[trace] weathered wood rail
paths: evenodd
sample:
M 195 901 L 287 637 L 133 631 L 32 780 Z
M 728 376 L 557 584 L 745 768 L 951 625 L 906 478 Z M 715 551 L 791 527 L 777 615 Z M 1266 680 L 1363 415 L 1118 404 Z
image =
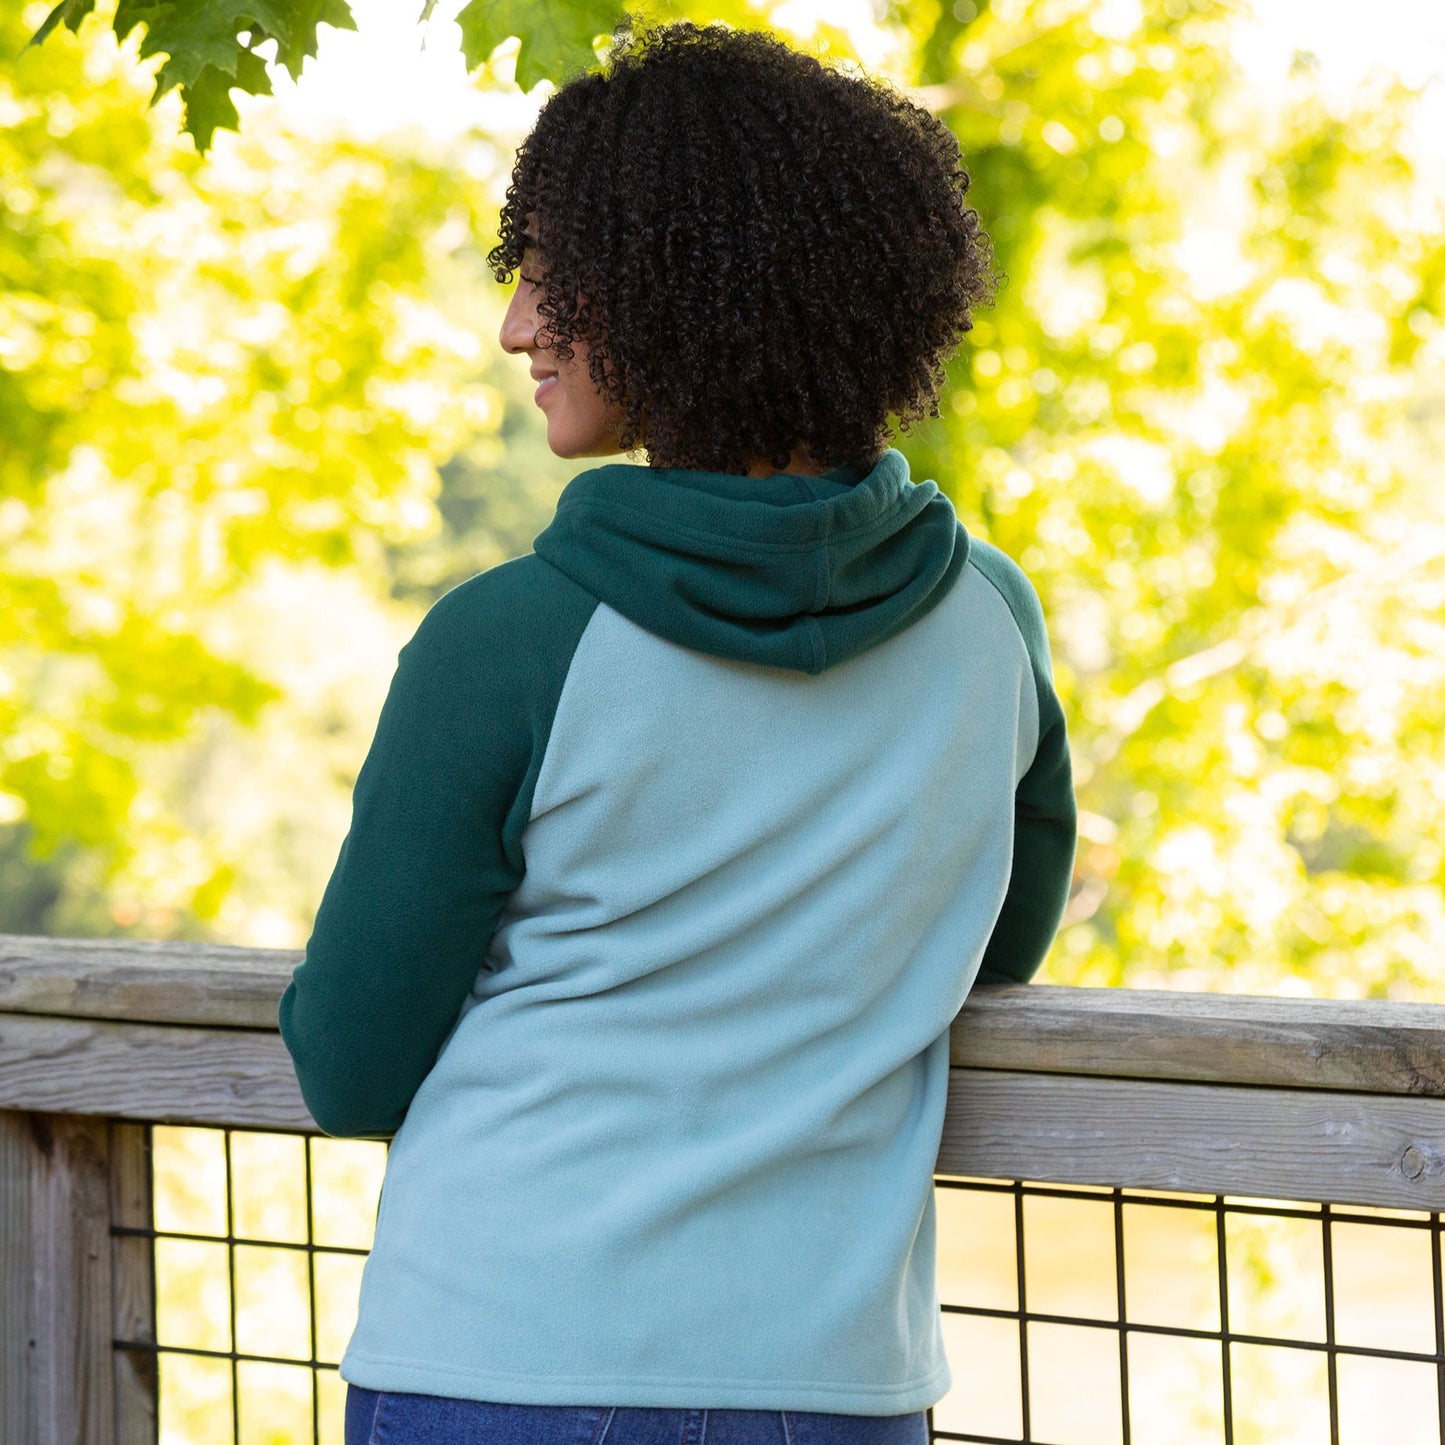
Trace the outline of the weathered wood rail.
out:
M 144 1125 L 150 1121 L 314 1131 L 276 1027 L 276 1007 L 299 952 L 123 940 L 56 940 L 0 934 L 0 1440 L 6 1445 L 139 1445 L 156 1440 L 154 1357 L 111 1348 L 113 1338 L 143 1339 L 152 1314 L 150 1241 L 111 1231 L 150 1224 Z M 942 1174 L 1130 1187 L 1426 1210 L 1445 1210 L 1445 1005 L 1032 986 L 977 989 L 952 1029 L 950 1095 L 937 1167 Z

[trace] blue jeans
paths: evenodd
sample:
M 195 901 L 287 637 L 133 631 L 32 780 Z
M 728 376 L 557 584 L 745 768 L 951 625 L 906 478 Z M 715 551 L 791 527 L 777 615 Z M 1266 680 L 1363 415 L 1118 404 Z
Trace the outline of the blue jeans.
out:
M 349 1384 L 346 1397 L 345 1445 L 927 1445 L 927 1412 L 887 1416 L 866 1416 L 799 1411 L 531 1405 L 481 1402 L 420 1394 L 377 1392 Z

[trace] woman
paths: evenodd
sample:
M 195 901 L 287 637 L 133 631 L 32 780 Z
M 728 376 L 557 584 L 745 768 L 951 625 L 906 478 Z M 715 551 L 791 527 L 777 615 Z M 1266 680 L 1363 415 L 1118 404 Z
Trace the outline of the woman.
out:
M 502 281 L 522 270 L 500 340 L 530 364 L 551 447 L 561 457 L 647 456 L 589 466 L 570 482 L 534 553 L 475 576 L 441 598 L 405 646 L 355 791 L 352 823 L 280 1016 L 307 1103 L 327 1133 L 394 1138 L 344 1378 L 349 1382 L 346 1441 L 917 1445 L 949 1383 L 935 1289 L 932 1175 L 944 1114 L 949 1026 L 976 978 L 1027 980 L 1045 955 L 1068 891 L 1075 834 L 1068 751 L 1036 595 L 1011 561 L 965 532 L 946 497 L 886 444 L 886 418 L 935 414 L 943 363 L 996 283 L 955 141 L 942 125 L 881 83 L 834 71 L 764 34 L 681 23 L 641 36 L 618 29 L 605 71 L 573 79 L 550 99 L 518 155 L 491 261 Z

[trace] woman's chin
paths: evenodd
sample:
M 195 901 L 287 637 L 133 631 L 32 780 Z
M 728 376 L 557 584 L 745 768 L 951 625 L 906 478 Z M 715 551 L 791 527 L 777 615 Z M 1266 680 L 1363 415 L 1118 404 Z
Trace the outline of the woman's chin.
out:
M 615 455 L 620 451 L 615 438 L 606 434 L 580 436 L 549 427 L 547 440 L 549 448 L 558 458 L 577 459 Z

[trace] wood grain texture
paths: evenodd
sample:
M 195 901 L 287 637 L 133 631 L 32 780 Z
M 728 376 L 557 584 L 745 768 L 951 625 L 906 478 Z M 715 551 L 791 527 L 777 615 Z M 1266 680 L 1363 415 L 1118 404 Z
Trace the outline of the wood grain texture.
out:
M 34 1267 L 31 1180 L 34 1140 L 26 1114 L 0 1109 L 0 1442 L 11 1445 L 35 1445 L 32 1374 L 35 1340 L 31 1324 L 34 1312 Z
M 116 1233 L 111 1237 L 113 1338 L 142 1343 L 155 1343 L 154 1246 L 151 1238 Z M 114 1228 L 153 1229 L 149 1126 L 112 1120 L 110 1124 L 110 1218 Z M 158 1434 L 158 1375 L 156 1354 L 147 1350 L 114 1350 L 115 1445 L 156 1445 Z
M 1304 999 L 1144 990 L 1007 985 L 976 989 L 952 1029 L 951 1061 L 955 1066 L 1340 1090 L 1445 1098 L 1445 1005 L 1379 1000 Z
M 986 1070 L 951 1069 L 948 1104 L 938 1162 L 938 1172 L 981 1177 L 1145 1188 L 1426 1210 L 1445 1209 L 1445 1100 L 1149 1081 L 1067 1077 Z
M 956 1066 L 1119 1077 L 1238 1083 L 1445 1098 L 1445 1005 L 1376 1000 L 1323 1000 L 1139 990 L 1002 985 L 975 989 L 951 1030 L 951 1061 Z M 0 935 L 0 1011 L 146 1023 L 275 1030 L 277 1004 L 303 952 L 133 940 L 76 940 Z
M 0 1140 L 5 1182 L 0 1194 L 0 1278 L 5 1311 L 0 1350 L 0 1419 L 8 1445 L 114 1445 L 114 1420 L 109 1219 L 109 1130 L 105 1119 L 62 1114 L 4 1113 L 0 1115 Z
M 37 1282 L 37 1407 L 41 1445 L 110 1445 L 114 1438 L 113 1354 L 109 1206 L 110 1174 L 108 1122 L 103 1118 L 50 1113 L 31 1115 L 41 1139 L 44 1166 L 35 1177 L 37 1234 L 44 1247 Z
M 233 1029 L 214 1029 L 0 1014 L 0 1108 L 103 1114 L 120 1119 L 313 1130 L 317 1128 L 301 1098 L 291 1061 L 279 1034 Z
M 1430 1209 L 1445 1208 L 1445 1101 L 1427 1098 L 1085 1077 L 989 1070 L 953 1069 L 939 1167 L 942 1172 Z M 273 1034 L 0 1015 L 0 1106 L 86 1111 L 102 1107 L 118 1118 L 314 1130 L 281 1040 Z
M 188 942 L 56 939 L 0 934 L 0 1011 L 53 1014 L 58 1016 L 276 1029 L 279 999 L 303 954 L 299 951 L 229 947 Z

